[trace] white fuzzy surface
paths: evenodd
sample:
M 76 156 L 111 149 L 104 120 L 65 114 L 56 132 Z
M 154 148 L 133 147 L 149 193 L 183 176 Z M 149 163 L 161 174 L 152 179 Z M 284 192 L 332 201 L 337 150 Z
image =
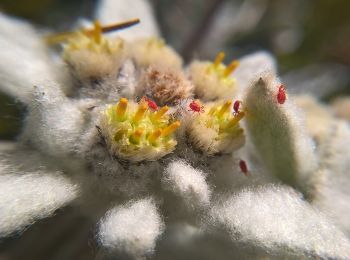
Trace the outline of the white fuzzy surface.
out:
M 170 190 L 180 197 L 182 197 L 186 204 L 193 206 L 207 206 L 210 202 L 211 190 L 209 186 L 206 181 L 206 174 L 199 170 L 192 167 L 183 161 L 175 161 L 170 163 L 166 169 L 162 179 L 163 185 L 166 189 Z
M 247 129 L 254 144 L 264 163 L 270 171 L 282 180 L 291 185 L 297 186 L 307 191 L 310 178 L 317 169 L 318 165 L 318 160 L 315 151 L 315 146 L 306 129 L 302 112 L 295 105 L 292 100 L 292 97 L 287 95 L 287 99 L 283 104 L 279 104 L 277 100 L 277 94 L 281 84 L 273 73 L 267 73 L 255 81 L 247 90 L 246 96 L 243 102 L 248 112 L 246 117 Z
M 37 32 L 27 23 L 18 19 L 12 18 L 0 13 L 0 58 L 1 62 L 0 67 L 0 89 L 25 103 L 29 103 L 32 100 L 30 95 L 34 90 L 33 86 L 41 84 L 49 79 L 54 81 L 55 77 L 52 71 L 54 69 L 49 64 L 47 54 L 47 50 Z
M 302 199 L 300 194 L 288 187 L 268 185 L 259 187 L 255 189 L 247 189 L 217 204 L 212 210 L 212 215 L 214 220 L 224 225 L 228 230 L 234 240 L 238 240 L 264 248 L 270 252 L 287 251 L 291 250 L 297 254 L 309 254 L 324 258 L 343 259 L 349 259 L 350 255 L 350 242 L 339 230 L 330 223 L 328 219 Z
M 79 192 L 78 187 L 75 185 L 66 177 L 61 172 L 47 169 L 39 162 L 40 156 L 32 150 L 30 154 L 23 153 L 20 146 L 18 151 L 13 151 L 13 147 L 8 147 L 1 145 L 0 175 L 0 237 L 6 236 L 16 231 L 20 231 L 37 220 L 51 215 L 59 208 L 65 205 L 77 197 Z
M 138 258 L 152 253 L 155 247 L 157 238 L 163 231 L 164 225 L 156 206 L 152 199 L 148 198 L 126 204 L 109 210 L 99 224 L 99 231 L 98 235 L 100 241 L 103 246 L 112 251 L 117 251 Z
M 111 24 L 128 20 L 135 18 L 139 18 L 141 21 L 141 23 L 137 25 L 127 29 L 119 31 L 115 34 L 129 40 L 140 37 L 148 37 L 155 36 L 159 35 L 159 30 L 151 7 L 149 1 L 145 0 L 134 0 L 130 1 L 120 0 L 101 0 L 96 13 L 96 18 L 100 20 L 102 24 Z M 112 36 L 113 34 L 107 34 Z
M 350 193 L 349 189 L 350 185 L 350 130 L 348 122 L 341 120 L 335 118 L 329 107 L 313 98 L 309 96 L 298 96 L 297 103 L 306 113 L 306 124 L 309 132 L 316 142 L 317 152 L 320 158 L 320 170 L 313 176 L 314 190 L 312 198 L 314 204 L 318 206 L 326 213 L 341 227 L 350 235 L 350 218 L 348 217 L 350 213 Z
M 22 135 L 22 140 L 29 143 L 42 151 L 51 155 L 62 156 L 68 156 L 69 154 L 76 153 L 81 143 L 82 134 L 84 133 L 87 119 L 79 107 L 79 103 L 74 101 L 69 100 L 63 97 L 51 96 L 46 92 L 35 100 L 34 104 L 29 107 L 29 112 L 27 117 L 24 131 Z
M 347 232 L 347 234 L 350 234 L 350 221 L 349 217 L 350 211 L 350 190 L 349 192 L 350 183 L 350 130 L 347 122 L 338 120 L 334 120 L 330 126 L 330 134 L 319 147 L 319 151 L 321 155 L 321 170 L 315 181 L 317 181 L 316 186 L 316 194 L 314 203 L 318 206 L 334 219 L 335 222 Z

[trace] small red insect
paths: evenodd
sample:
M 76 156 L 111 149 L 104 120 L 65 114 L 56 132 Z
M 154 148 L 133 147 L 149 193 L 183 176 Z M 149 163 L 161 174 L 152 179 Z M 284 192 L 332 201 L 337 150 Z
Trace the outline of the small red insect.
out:
M 188 111 L 199 112 L 197 113 L 204 112 L 204 106 L 202 106 L 198 101 L 197 103 L 194 99 L 189 105 L 190 110 Z
M 283 84 L 279 87 L 277 95 L 277 100 L 279 104 L 284 104 L 286 100 L 286 96 L 285 87 Z
M 244 160 L 240 160 L 239 162 L 239 166 L 244 175 L 248 176 L 249 172 L 248 173 L 248 168 L 246 162 Z
M 238 100 L 236 100 L 233 105 L 234 112 L 235 114 L 239 113 L 239 110 L 242 102 Z
M 153 110 L 158 110 L 158 105 L 152 100 L 147 97 L 144 97 L 144 100 L 148 103 L 148 107 L 152 109 Z

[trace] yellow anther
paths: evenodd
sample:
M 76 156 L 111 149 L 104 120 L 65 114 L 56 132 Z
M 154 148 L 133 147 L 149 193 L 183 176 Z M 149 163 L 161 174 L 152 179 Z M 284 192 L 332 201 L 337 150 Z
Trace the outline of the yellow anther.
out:
M 155 145 L 157 140 L 161 135 L 162 133 L 161 129 L 159 129 L 155 130 L 152 134 L 149 135 L 148 140 L 152 145 Z
M 114 24 L 101 27 L 101 33 L 105 33 L 112 32 L 118 30 L 124 29 L 139 23 L 141 21 L 138 19 L 131 19 L 133 20 L 126 21 L 119 23 Z M 51 35 L 47 36 L 45 40 L 49 44 L 56 44 L 67 40 L 76 35 L 76 31 L 73 31 L 69 32 L 65 32 Z M 96 25 L 95 23 L 95 28 L 91 29 L 84 29 L 82 32 L 88 36 L 94 36 L 95 34 L 96 29 Z
M 139 122 L 143 117 L 148 108 L 148 106 L 146 102 L 141 102 L 138 107 L 137 111 L 134 116 L 133 121 L 135 122 Z
M 143 134 L 144 130 L 141 128 L 137 129 L 136 129 L 134 133 L 130 136 L 129 141 L 134 144 L 139 144 L 141 140 L 141 138 Z
M 224 77 L 228 77 L 239 65 L 239 61 L 237 60 L 235 60 L 231 62 L 226 68 L 224 72 Z
M 95 28 L 94 29 L 93 33 L 93 37 L 96 43 L 100 43 L 102 38 L 102 27 L 99 21 L 97 19 L 94 23 Z
M 147 47 L 151 48 L 149 47 L 155 46 L 159 48 L 161 48 L 165 46 L 165 43 L 163 39 L 159 39 L 155 37 L 152 37 L 148 40 Z
M 237 125 L 240 120 L 244 117 L 245 113 L 244 112 L 240 112 L 236 114 L 228 123 L 225 128 L 226 129 L 228 129 Z
M 180 121 L 177 121 L 175 122 L 163 129 L 161 135 L 162 137 L 166 137 L 173 133 L 180 125 Z
M 161 108 L 154 114 L 153 119 L 156 121 L 160 119 L 169 109 L 169 107 L 168 106 L 164 106 Z
M 121 98 L 119 102 L 118 103 L 116 110 L 116 114 L 117 120 L 121 121 L 125 119 L 125 115 L 128 104 L 128 100 L 125 98 Z
M 225 53 L 224 52 L 220 52 L 216 57 L 214 63 L 213 62 L 214 67 L 218 67 L 222 62 L 225 56 Z
M 210 108 L 210 109 L 208 113 L 208 115 L 214 115 L 215 111 L 216 113 L 217 107 L 214 107 Z
M 224 114 L 230 110 L 232 103 L 232 102 L 233 101 L 230 100 L 226 101 L 224 105 L 221 108 L 218 113 L 218 117 L 222 117 Z

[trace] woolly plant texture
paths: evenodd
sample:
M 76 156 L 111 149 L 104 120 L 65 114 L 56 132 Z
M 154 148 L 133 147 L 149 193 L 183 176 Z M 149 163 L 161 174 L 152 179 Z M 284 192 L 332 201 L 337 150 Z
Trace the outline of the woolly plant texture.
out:
M 227 63 L 222 51 L 211 61 L 194 60 L 188 67 L 183 67 L 182 58 L 161 39 L 148 1 L 102 0 L 96 13 L 96 21 L 81 29 L 73 28 L 71 33 L 41 35 L 31 24 L 0 13 L 0 86 L 2 91 L 12 96 L 28 108 L 25 125 L 17 144 L 0 143 L 0 238 L 20 232 L 39 219 L 53 215 L 56 209 L 72 203 L 94 219 L 101 217 L 96 226 L 96 238 L 100 246 L 99 256 L 103 258 L 159 259 L 306 258 L 350 259 L 349 185 L 350 181 L 348 162 L 350 133 L 347 122 L 337 119 L 316 101 L 305 97 L 288 95 L 288 88 L 278 78 L 274 59 L 265 52 L 255 53 Z M 138 16 L 141 24 L 121 31 L 117 30 L 138 21 L 124 22 Z M 61 46 L 61 52 L 51 46 L 55 44 Z

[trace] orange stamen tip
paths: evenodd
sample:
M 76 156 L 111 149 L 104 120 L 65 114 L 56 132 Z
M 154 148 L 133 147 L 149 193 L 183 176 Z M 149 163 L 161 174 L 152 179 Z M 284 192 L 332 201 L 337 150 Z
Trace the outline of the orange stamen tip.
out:
M 140 129 L 136 129 L 134 133 L 130 136 L 130 142 L 131 142 L 135 144 L 139 144 L 144 131 L 143 130 L 142 128 L 138 128 Z
M 230 100 L 226 101 L 225 103 L 221 108 L 218 114 L 219 118 L 220 117 L 229 110 L 232 104 L 232 101 Z
M 224 72 L 224 76 L 226 77 L 230 75 L 239 65 L 239 61 L 237 60 L 235 60 L 231 62 L 226 68 Z
M 128 102 L 129 101 L 125 98 L 121 98 L 118 103 L 116 110 L 117 119 L 119 119 L 119 120 L 123 118 L 125 114 L 127 108 Z
M 165 137 L 166 137 L 173 133 L 180 125 L 180 121 L 177 121 L 173 123 L 162 130 L 162 136 Z
M 164 106 L 161 108 L 155 113 L 154 118 L 154 119 L 159 120 L 169 109 L 169 107 L 168 106 Z
M 101 26 L 96 20 L 95 24 L 94 22 L 95 28 L 89 29 L 84 29 L 82 32 L 88 36 L 95 36 L 96 28 L 96 27 L 100 28 L 100 32 L 102 33 L 106 33 L 115 31 L 127 28 L 137 24 L 140 23 L 140 19 L 136 18 L 134 19 L 133 19 L 109 25 L 103 26 Z M 46 36 L 45 41 L 49 44 L 56 44 L 67 41 L 69 39 L 77 33 L 74 31 L 67 31 L 69 32 L 64 32 L 50 35 Z M 98 23 L 98 26 L 96 26 L 97 24 Z
M 215 67 L 219 66 L 222 62 L 225 56 L 225 53 L 222 51 L 223 52 L 219 52 L 215 59 L 214 63 L 214 67 Z
M 162 133 L 161 129 L 158 129 L 152 133 L 148 138 L 148 141 L 152 144 L 154 145 L 157 140 L 161 135 Z
M 148 108 L 148 106 L 147 102 L 141 102 L 139 105 L 137 112 L 136 112 L 133 120 L 135 121 L 133 122 L 137 122 L 140 121 L 143 117 L 145 113 Z

